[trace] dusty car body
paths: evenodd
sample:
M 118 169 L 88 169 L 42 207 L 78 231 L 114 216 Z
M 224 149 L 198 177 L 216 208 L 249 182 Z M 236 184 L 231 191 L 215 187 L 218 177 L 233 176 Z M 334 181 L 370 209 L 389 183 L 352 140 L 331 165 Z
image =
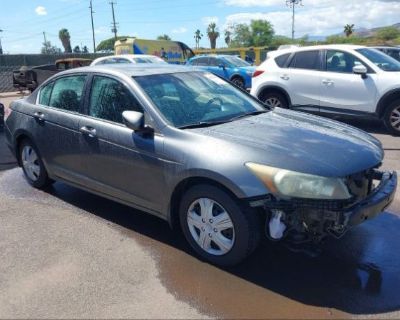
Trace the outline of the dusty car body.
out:
M 5 127 L 8 144 L 22 167 L 28 180 L 33 186 L 41 188 L 58 179 L 77 187 L 145 211 L 167 220 L 174 227 L 181 228 L 188 242 L 200 257 L 218 265 L 230 265 L 240 262 L 253 251 L 262 235 L 274 241 L 287 241 L 293 244 L 317 243 L 329 235 L 339 238 L 350 228 L 381 213 L 393 200 L 397 185 L 396 172 L 378 172 L 384 154 L 380 142 L 365 132 L 338 122 L 279 108 L 266 108 L 257 100 L 228 82 L 212 74 L 183 67 L 161 66 L 92 67 L 66 71 L 51 78 L 25 100 L 15 101 Z M 79 95 L 70 93 L 72 87 L 79 88 Z M 127 103 L 127 95 L 134 99 Z M 64 83 L 66 93 L 60 89 Z M 73 96 L 73 104 L 67 101 Z
M 55 64 L 50 64 L 32 67 L 23 66 L 18 70 L 13 71 L 13 87 L 19 90 L 23 90 L 27 89 L 32 92 L 42 83 L 47 79 L 57 73 L 66 70 L 90 65 L 92 61 L 91 59 L 75 58 L 68 58 L 64 59 L 60 59 L 55 62 Z

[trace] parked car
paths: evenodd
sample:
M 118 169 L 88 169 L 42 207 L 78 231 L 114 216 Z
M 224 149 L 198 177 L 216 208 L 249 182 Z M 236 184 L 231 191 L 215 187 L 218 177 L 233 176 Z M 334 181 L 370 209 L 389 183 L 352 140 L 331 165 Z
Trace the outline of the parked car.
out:
M 197 66 L 202 68 L 228 80 L 229 80 L 237 86 L 244 89 L 251 89 L 251 79 L 252 75 L 255 70 L 255 67 L 251 66 L 251 64 L 236 56 L 228 55 L 200 55 L 192 58 L 187 61 L 187 65 L 192 66 Z
M 200 257 L 217 265 L 231 265 L 242 261 L 256 248 L 261 236 L 298 245 L 313 242 L 317 243 L 329 235 L 339 238 L 350 228 L 381 213 L 393 200 L 397 184 L 396 172 L 378 172 L 384 154 L 380 141 L 362 131 L 335 121 L 279 108 L 267 108 L 256 99 L 227 81 L 208 72 L 167 65 L 98 66 L 66 71 L 51 78 L 26 99 L 13 102 L 5 127 L 7 143 L 17 158 L 29 184 L 41 189 L 57 180 L 142 210 L 167 220 L 176 229 L 180 228 L 189 244 Z
M 97 65 L 110 64 L 133 63 L 133 64 L 142 63 L 146 63 L 167 64 L 164 60 L 159 57 L 151 55 L 137 54 L 126 54 L 124 55 L 118 55 L 102 57 L 95 59 L 91 64 L 91 66 Z
M 269 106 L 276 106 L 331 116 L 369 117 L 382 120 L 390 133 L 394 135 L 400 135 L 400 62 L 377 50 L 361 46 L 345 45 L 326 45 L 322 46 L 307 47 L 271 52 L 268 59 L 258 67 L 253 76 L 251 93 Z
M 373 48 L 378 50 L 384 53 L 397 60 L 398 61 L 400 61 L 400 47 L 393 47 L 385 46 L 381 46 L 379 47 L 373 47 Z
M 18 70 L 13 71 L 13 85 L 15 89 L 22 90 L 29 90 L 32 92 L 42 83 L 47 79 L 58 72 L 78 67 L 87 66 L 91 63 L 92 59 L 74 58 L 69 58 L 65 59 L 60 59 L 55 62 L 55 64 L 50 64 L 31 67 L 23 66 Z

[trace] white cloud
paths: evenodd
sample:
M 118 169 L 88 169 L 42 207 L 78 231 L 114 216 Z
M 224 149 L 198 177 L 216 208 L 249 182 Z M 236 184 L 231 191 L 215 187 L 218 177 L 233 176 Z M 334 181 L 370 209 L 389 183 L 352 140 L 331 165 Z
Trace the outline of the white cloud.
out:
M 354 22 L 356 28 L 369 28 L 388 25 L 399 22 L 400 1 L 368 0 L 364 2 L 347 0 L 324 0 L 318 1 L 320 5 L 312 6 L 308 4 L 318 0 L 310 0 L 302 8 L 297 11 L 295 18 L 295 31 L 297 37 L 307 34 L 314 35 L 329 35 L 341 31 L 344 25 L 348 23 L 353 24 Z M 225 28 L 230 25 L 237 23 L 248 23 L 252 20 L 257 19 L 265 19 L 269 21 L 273 24 L 276 34 L 289 36 L 291 32 L 291 13 L 290 9 L 285 7 L 280 10 L 268 12 L 244 13 L 233 14 L 226 17 Z M 245 3 L 245 1 L 239 0 L 224 0 L 228 2 Z M 273 3 L 275 0 L 268 1 L 264 0 L 258 0 L 258 2 L 265 3 Z M 251 2 L 254 0 L 246 0 L 246 2 Z
M 94 29 L 95 34 L 100 35 L 105 34 L 109 32 L 109 29 L 108 28 L 104 26 L 100 26 L 100 27 Z M 92 33 L 91 29 L 90 32 L 91 33 Z
M 36 7 L 35 11 L 37 15 L 47 15 L 47 11 L 45 7 L 41 6 L 37 6 L 39 7 Z
M 178 27 L 180 28 L 176 28 L 171 31 L 171 32 L 175 34 L 180 34 L 188 32 L 186 31 L 188 30 L 184 27 Z
M 207 26 L 211 23 L 216 23 L 217 25 L 219 20 L 218 17 L 214 16 L 207 16 L 202 18 L 202 23 L 206 26 Z

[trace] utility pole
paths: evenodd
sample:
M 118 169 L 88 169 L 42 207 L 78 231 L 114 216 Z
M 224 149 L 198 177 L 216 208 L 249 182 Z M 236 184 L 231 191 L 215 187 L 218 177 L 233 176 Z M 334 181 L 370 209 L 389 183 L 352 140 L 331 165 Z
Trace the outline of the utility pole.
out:
M 114 33 L 115 41 L 117 41 L 117 24 L 115 20 L 114 5 L 115 4 L 117 4 L 113 1 L 110 2 L 112 9 L 112 15 L 113 19 L 111 32 L 112 31 Z
M 290 8 L 292 9 L 292 40 L 294 40 L 295 36 L 295 9 L 296 5 L 303 6 L 302 1 L 303 0 L 286 0 L 286 5 Z
M 44 41 L 43 45 L 45 50 L 45 53 L 48 54 L 49 49 L 46 37 L 46 34 L 43 30 Z
M 4 30 L 0 29 L 0 55 L 4 54 L 3 53 L 3 50 L 1 40 L 1 34 L 3 31 Z
M 96 53 L 95 35 L 94 28 L 93 13 L 94 13 L 93 9 L 92 0 L 90 0 L 90 7 L 89 5 L 91 16 L 92 33 L 93 43 L 93 52 Z

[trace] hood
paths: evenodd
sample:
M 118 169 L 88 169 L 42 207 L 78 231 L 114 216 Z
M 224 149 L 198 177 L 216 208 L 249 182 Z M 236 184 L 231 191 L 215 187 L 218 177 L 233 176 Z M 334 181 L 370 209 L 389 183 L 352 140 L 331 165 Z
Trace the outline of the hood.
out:
M 339 122 L 308 114 L 277 108 L 275 110 L 256 116 L 252 116 L 212 127 L 194 129 L 197 133 L 222 140 L 230 144 L 231 150 L 235 150 L 236 157 L 240 157 L 245 162 L 254 162 L 280 168 L 328 177 L 344 177 L 379 165 L 383 158 L 383 152 L 381 144 L 378 140 L 363 131 Z

